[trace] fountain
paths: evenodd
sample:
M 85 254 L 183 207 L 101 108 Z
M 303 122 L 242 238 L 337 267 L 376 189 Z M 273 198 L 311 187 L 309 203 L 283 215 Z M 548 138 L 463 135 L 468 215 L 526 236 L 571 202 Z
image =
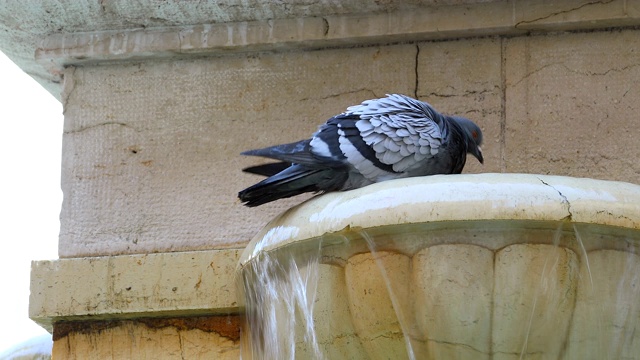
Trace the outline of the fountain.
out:
M 541 175 L 517 174 L 481 174 L 477 175 L 435 176 L 391 181 L 348 192 L 330 193 L 310 200 L 279 215 L 255 237 L 242 256 L 238 270 L 245 299 L 246 324 L 242 344 L 243 358 L 269 359 L 638 359 L 640 354 L 640 186 L 627 183 Z

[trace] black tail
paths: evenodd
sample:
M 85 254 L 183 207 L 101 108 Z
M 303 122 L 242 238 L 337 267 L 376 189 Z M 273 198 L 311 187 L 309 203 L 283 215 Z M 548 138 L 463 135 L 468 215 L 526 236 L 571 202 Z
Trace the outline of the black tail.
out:
M 284 170 L 293 164 L 286 162 L 278 162 L 276 163 L 271 163 L 260 165 L 245 168 L 241 171 L 245 172 L 268 177 L 276 174 Z
M 294 164 L 286 169 L 250 187 L 239 192 L 238 196 L 243 203 L 247 206 L 252 207 L 258 206 L 272 201 L 297 195 L 307 192 L 319 192 L 339 190 L 345 182 L 348 176 L 346 171 L 341 171 L 330 168 L 311 168 Z
M 291 163 L 312 163 L 318 160 L 309 152 L 310 140 L 304 140 L 297 142 L 273 146 L 265 148 L 246 151 L 241 153 L 242 155 L 259 156 L 278 160 Z

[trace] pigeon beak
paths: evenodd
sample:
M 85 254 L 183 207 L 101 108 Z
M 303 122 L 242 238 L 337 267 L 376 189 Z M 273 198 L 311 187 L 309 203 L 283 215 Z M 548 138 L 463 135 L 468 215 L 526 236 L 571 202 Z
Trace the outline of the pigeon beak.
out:
M 481 148 L 478 145 L 477 150 L 474 154 L 474 156 L 478 159 L 481 164 L 483 164 L 483 156 Z

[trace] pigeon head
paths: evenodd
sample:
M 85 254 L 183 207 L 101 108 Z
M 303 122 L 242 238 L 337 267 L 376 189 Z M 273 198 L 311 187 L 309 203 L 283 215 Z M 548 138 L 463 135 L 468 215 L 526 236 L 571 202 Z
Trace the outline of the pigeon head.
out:
M 478 159 L 480 163 L 483 163 L 483 157 L 482 152 L 480 146 L 482 144 L 483 138 L 482 131 L 475 123 L 468 119 L 461 117 L 455 116 L 450 117 L 458 124 L 463 131 L 467 144 L 467 148 L 468 152 Z

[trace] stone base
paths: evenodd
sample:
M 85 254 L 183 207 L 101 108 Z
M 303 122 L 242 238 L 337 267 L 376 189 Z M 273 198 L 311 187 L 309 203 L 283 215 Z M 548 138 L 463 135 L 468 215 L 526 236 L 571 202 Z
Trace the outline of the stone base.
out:
M 37 261 L 32 264 L 30 311 L 30 318 L 54 334 L 53 357 L 61 359 L 195 359 L 200 358 L 235 359 L 239 358 L 239 340 L 240 322 L 234 274 L 240 251 L 234 249 L 209 251 L 66 259 L 50 261 Z
M 218 316 L 162 319 L 152 318 L 144 318 L 133 320 L 62 322 L 54 325 L 53 337 L 54 343 L 52 356 L 56 359 L 238 359 L 240 355 L 239 345 L 240 329 L 240 315 Z

